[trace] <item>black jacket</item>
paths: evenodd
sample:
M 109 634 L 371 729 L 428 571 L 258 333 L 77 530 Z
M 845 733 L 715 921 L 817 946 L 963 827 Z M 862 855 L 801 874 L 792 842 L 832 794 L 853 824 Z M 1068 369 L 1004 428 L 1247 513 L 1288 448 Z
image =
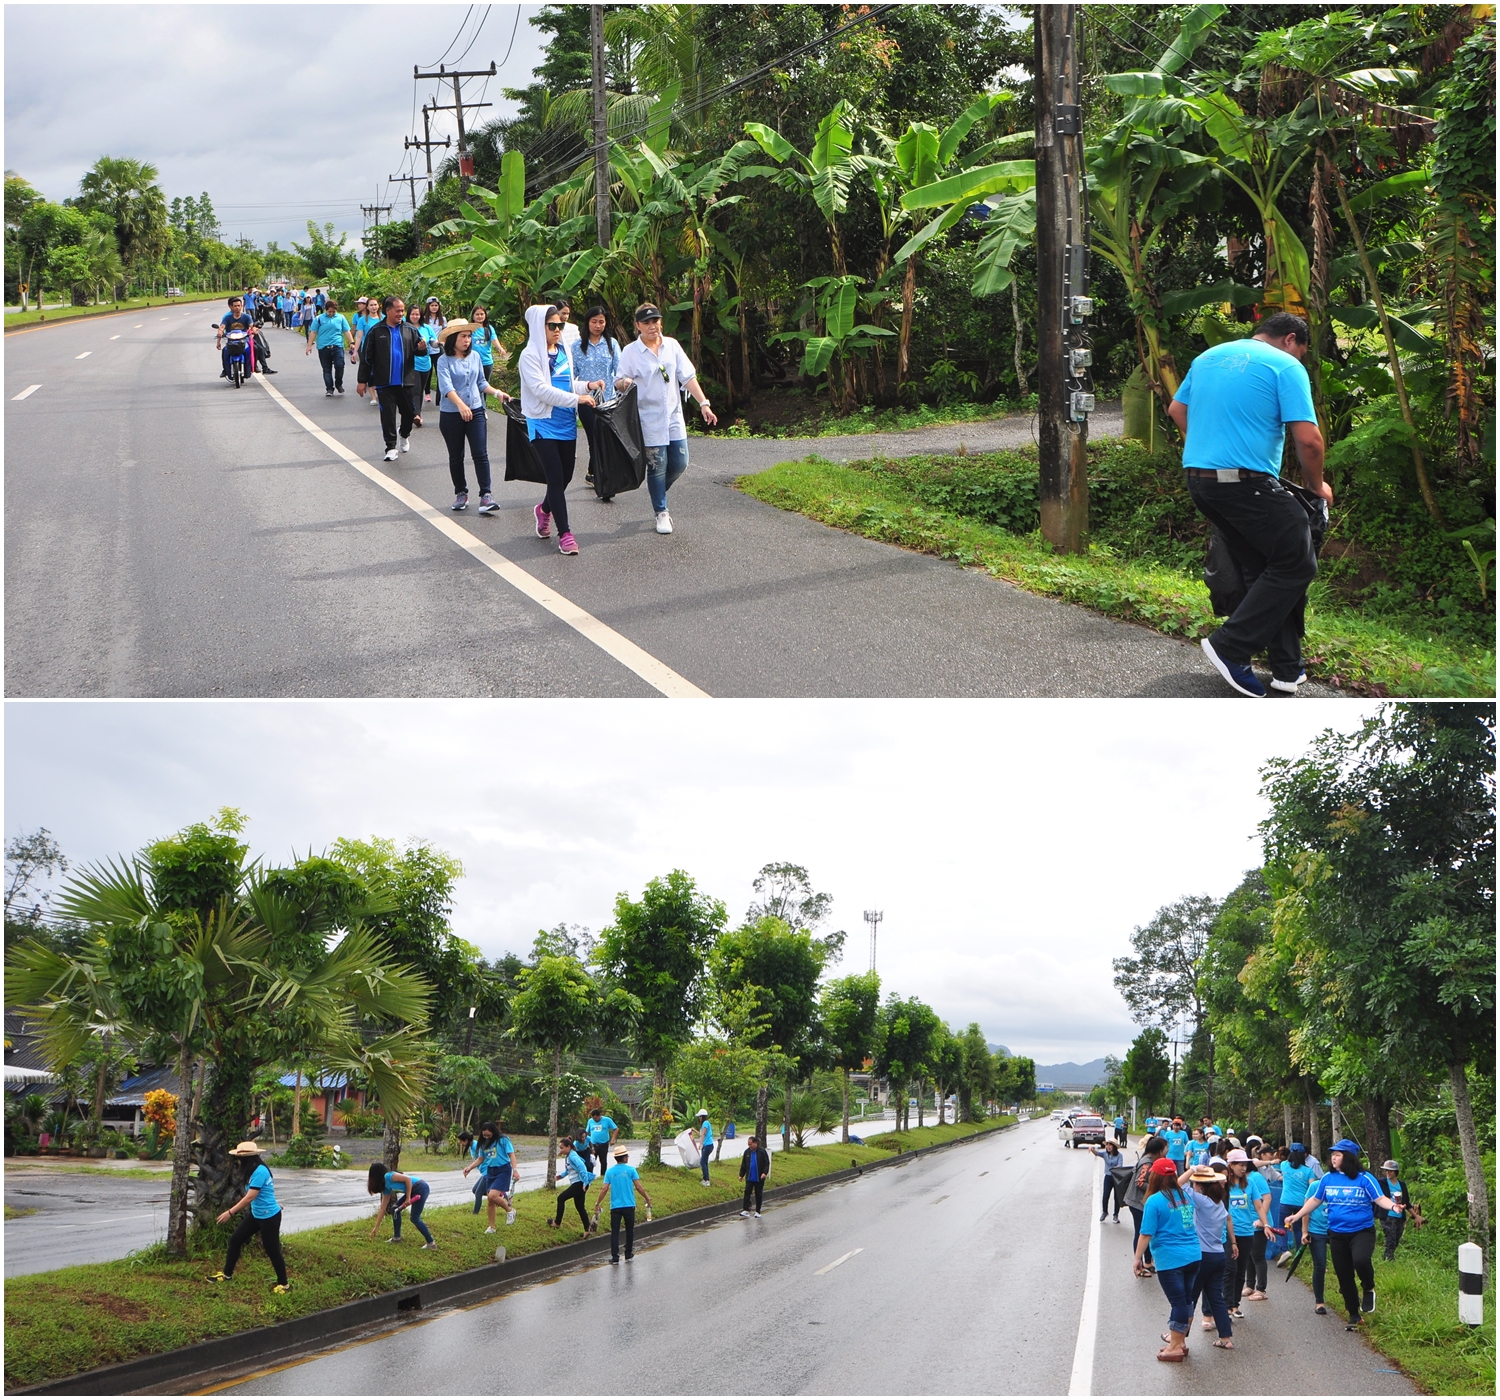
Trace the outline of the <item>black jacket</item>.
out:
M 373 385 L 383 384 L 389 371 L 391 327 L 383 320 L 366 332 L 360 347 L 358 382 Z M 395 329 L 403 338 L 403 387 L 415 387 L 418 383 L 415 358 L 424 352 L 424 343 L 415 328 L 403 320 Z
M 770 1155 L 766 1148 L 761 1147 L 751 1148 L 747 1147 L 742 1156 L 739 1174 L 741 1178 L 747 1178 L 749 1170 L 749 1159 L 752 1152 L 758 1154 L 760 1171 L 760 1180 L 765 1181 L 769 1175 L 770 1165 Z

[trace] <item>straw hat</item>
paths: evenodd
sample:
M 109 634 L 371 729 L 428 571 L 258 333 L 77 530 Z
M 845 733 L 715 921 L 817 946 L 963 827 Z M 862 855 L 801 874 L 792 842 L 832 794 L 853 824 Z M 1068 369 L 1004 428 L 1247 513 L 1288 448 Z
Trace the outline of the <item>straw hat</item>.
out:
M 627 1161 L 629 1153 L 627 1147 L 621 1146 L 615 1150 L 614 1156 L 617 1161 Z
M 262 1155 L 263 1151 L 254 1140 L 246 1140 L 240 1142 L 235 1148 L 231 1149 L 228 1155 L 246 1157 Z
M 462 318 L 447 321 L 441 331 L 441 339 L 445 343 L 453 336 L 461 332 L 472 332 L 476 329 L 473 323 Z
M 1193 1167 L 1178 1180 L 1193 1182 L 1217 1182 L 1222 1183 L 1227 1179 L 1223 1174 L 1215 1171 L 1207 1165 L 1198 1165 Z

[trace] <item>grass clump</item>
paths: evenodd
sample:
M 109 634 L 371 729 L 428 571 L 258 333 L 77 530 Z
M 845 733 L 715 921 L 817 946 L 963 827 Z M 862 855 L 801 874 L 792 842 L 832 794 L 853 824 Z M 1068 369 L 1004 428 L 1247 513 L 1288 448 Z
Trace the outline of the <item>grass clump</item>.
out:
M 407 1223 L 400 1248 L 389 1244 L 389 1224 L 371 1241 L 370 1220 L 345 1222 L 282 1236 L 292 1291 L 282 1296 L 271 1292 L 275 1277 L 257 1242 L 250 1244 L 231 1282 L 215 1286 L 205 1280 L 223 1262 L 212 1235 L 196 1242 L 192 1258 L 172 1261 L 158 1244 L 117 1262 L 74 1266 L 24 1278 L 5 1290 L 5 1384 L 11 1389 L 287 1320 L 347 1302 L 426 1282 L 493 1262 L 495 1247 L 503 1243 L 511 1260 L 583 1237 L 575 1210 L 556 1231 L 550 1226 L 556 1197 L 542 1190 L 516 1196 L 517 1223 L 486 1236 L 486 1217 L 465 1204 L 428 1209 L 423 1216 L 439 1246 L 422 1252 L 420 1235 Z M 640 1169 L 657 1219 L 707 1204 L 740 1199 L 738 1143 L 730 1143 L 711 1169 L 712 1187 L 702 1188 L 697 1170 L 666 1167 Z M 864 1145 L 827 1145 L 774 1153 L 770 1184 L 774 1187 L 888 1159 L 885 1148 L 869 1141 Z M 911 1134 L 923 1146 L 1005 1124 L 1002 1119 Z M 351 1199 L 363 1199 L 361 1183 L 351 1175 Z M 589 1189 L 590 1211 L 599 1186 Z
M 856 533 L 980 568 L 1026 589 L 1190 640 L 1205 636 L 1217 625 L 1200 575 L 1208 536 L 1175 463 L 1153 457 L 1137 444 L 1104 440 L 1090 445 L 1091 548 L 1085 556 L 1061 555 L 1040 535 L 1036 453 L 1031 449 L 959 456 L 919 456 L 835 464 L 814 456 L 738 480 L 739 489 L 763 501 Z M 1454 555 L 1449 572 L 1431 581 L 1421 605 L 1399 603 L 1400 552 L 1383 573 L 1367 547 L 1342 548 L 1336 519 L 1322 572 L 1309 594 L 1305 656 L 1310 674 L 1345 689 L 1366 694 L 1479 696 L 1494 694 L 1494 621 Z M 1348 559 L 1359 555 L 1358 575 Z

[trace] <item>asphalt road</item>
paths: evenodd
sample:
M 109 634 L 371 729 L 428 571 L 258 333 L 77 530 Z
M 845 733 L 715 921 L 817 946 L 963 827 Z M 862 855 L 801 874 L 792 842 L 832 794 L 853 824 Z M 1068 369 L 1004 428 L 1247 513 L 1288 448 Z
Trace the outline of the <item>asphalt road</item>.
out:
M 256 383 L 234 391 L 218 378 L 206 304 L 109 317 L 6 336 L 6 663 L 8 696 L 650 696 L 659 689 L 527 596 L 323 444 Z M 765 505 L 728 488 L 733 477 L 812 450 L 834 459 L 1030 441 L 1029 418 L 992 424 L 807 442 L 694 439 L 692 467 L 671 494 L 676 534 L 657 537 L 644 490 L 600 504 L 578 477 L 569 502 L 582 554 L 566 559 L 532 533 L 533 486 L 500 483 L 498 515 L 460 517 L 464 529 L 707 694 L 719 696 L 1232 696 L 1192 646 L 1014 589 L 977 571 L 853 536 Z M 326 400 L 319 371 L 296 332 L 271 330 L 273 387 L 334 439 L 444 513 L 452 497 L 434 405 L 409 454 L 386 467 L 375 412 L 352 393 Z M 503 459 L 503 437 L 492 417 L 494 458 Z
M 767 1210 L 762 1220 L 730 1220 L 643 1246 L 630 1264 L 595 1263 L 481 1305 L 412 1322 L 376 1338 L 214 1390 L 262 1395 L 464 1393 L 478 1376 L 503 1375 L 506 1393 L 539 1394 L 556 1391 L 559 1360 L 586 1346 L 627 1389 L 742 1394 L 1068 1394 L 1073 1377 L 1100 1169 L 1092 1155 L 1064 1150 L 1044 1119 L 973 1145 L 948 1150 Z M 1194 1343 L 1188 1362 L 1172 1367 L 1154 1361 L 1167 1310 L 1157 1283 L 1130 1275 L 1130 1229 L 1106 1225 L 1100 1242 L 1094 1358 L 1073 1394 L 1180 1394 L 1412 1394 L 1415 1389 L 1333 1318 L 1316 1318 L 1304 1285 L 1278 1280 L 1270 1302 L 1252 1306 L 1232 1354 Z

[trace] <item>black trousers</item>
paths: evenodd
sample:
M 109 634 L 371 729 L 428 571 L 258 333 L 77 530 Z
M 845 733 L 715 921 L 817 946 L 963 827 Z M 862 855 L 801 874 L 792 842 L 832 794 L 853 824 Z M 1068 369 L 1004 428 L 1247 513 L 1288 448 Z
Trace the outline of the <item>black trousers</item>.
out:
M 579 1217 L 586 1231 L 589 1227 L 589 1218 L 586 1210 L 585 1193 L 585 1183 L 576 1181 L 559 1194 L 557 1198 L 554 1224 L 560 1225 L 564 1216 L 567 1202 L 571 1199 L 575 1203 Z
M 625 1258 L 633 1257 L 633 1241 L 635 1218 L 635 1207 L 611 1208 L 611 1257 L 617 1260 L 620 1256 L 619 1239 L 622 1222 L 625 1234 Z
M 399 434 L 403 439 L 411 435 L 415 411 L 414 390 L 405 386 L 380 387 L 376 391 L 380 408 L 380 418 L 386 450 L 397 447 L 398 415 L 399 410 Z
M 1247 1287 L 1252 1290 L 1256 1289 L 1254 1252 L 1256 1241 L 1260 1240 L 1260 1257 L 1264 1268 L 1264 1236 L 1257 1231 L 1248 1236 L 1235 1235 L 1239 1255 L 1233 1260 L 1234 1278 L 1226 1290 L 1228 1306 L 1237 1307 Z
M 491 491 L 491 471 L 487 448 L 487 419 L 483 410 L 474 410 L 470 420 L 464 421 L 460 413 L 455 410 L 439 412 L 440 431 L 448 448 L 450 475 L 456 493 L 467 493 L 467 487 L 464 465 L 464 446 L 467 441 L 473 461 L 479 489 L 483 494 Z
M 1140 1236 L 1143 1217 L 1143 1207 L 1128 1206 L 1133 1222 L 1133 1233 L 1132 1250 L 1138 1245 Z M 1142 1257 L 1142 1262 L 1148 1265 L 1153 1263 L 1149 1243 Z
M 571 482 L 575 464 L 576 440 L 564 440 L 537 438 L 531 444 L 546 476 L 547 488 L 542 507 L 554 520 L 558 536 L 569 532 L 569 526 L 565 493 L 567 485 Z
M 1101 1208 L 1101 1214 L 1108 1213 L 1113 1198 L 1115 1218 L 1118 1218 L 1120 1208 L 1123 1203 L 1123 1192 L 1110 1170 L 1106 1168 L 1104 1175 Z
M 758 1214 L 762 1208 L 764 1181 L 760 1180 L 751 1181 L 747 1179 L 745 1185 L 742 1209 L 747 1210 L 751 1209 L 752 1192 L 754 1199 L 754 1209 Z
M 1372 1260 L 1376 1234 L 1373 1227 L 1361 1231 L 1350 1233 L 1328 1232 L 1329 1251 L 1347 1313 L 1351 1322 L 1357 1321 L 1361 1314 L 1360 1287 L 1374 1291 L 1375 1277 Z
M 245 1244 L 258 1233 L 263 1247 L 275 1271 L 278 1283 L 284 1285 L 288 1282 L 287 1274 L 279 1237 L 282 1219 L 282 1211 L 262 1220 L 254 1217 L 247 1208 L 231 1237 L 227 1250 L 224 1274 L 232 1277 Z
M 1302 672 L 1301 648 L 1307 588 L 1319 572 L 1308 517 L 1302 505 L 1278 480 L 1263 472 L 1264 482 L 1222 482 L 1188 477 L 1189 492 L 1201 514 L 1218 526 L 1249 590 L 1243 602 L 1208 639 L 1216 652 L 1226 661 L 1246 667 L 1255 655 L 1264 651 L 1275 678 L 1294 681 Z
M 1403 1235 L 1406 1223 L 1405 1216 L 1392 1216 L 1388 1215 L 1382 1223 L 1384 1238 L 1384 1260 L 1388 1262 L 1393 1260 L 1398 1246 Z

